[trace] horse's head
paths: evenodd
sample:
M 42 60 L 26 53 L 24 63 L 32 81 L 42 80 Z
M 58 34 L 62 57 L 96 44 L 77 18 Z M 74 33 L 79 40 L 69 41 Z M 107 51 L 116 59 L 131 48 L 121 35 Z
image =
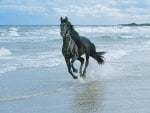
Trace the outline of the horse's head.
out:
M 62 16 L 60 19 L 61 23 L 60 25 L 61 35 L 62 37 L 67 36 L 65 35 L 69 32 L 68 31 L 72 29 L 72 26 L 70 22 L 69 22 L 67 17 L 66 16 L 63 20 Z

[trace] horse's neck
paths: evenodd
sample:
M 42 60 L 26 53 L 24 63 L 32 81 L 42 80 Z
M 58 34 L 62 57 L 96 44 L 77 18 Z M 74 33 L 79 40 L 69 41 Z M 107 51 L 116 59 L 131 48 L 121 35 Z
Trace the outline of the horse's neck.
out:
M 70 40 L 70 37 L 66 36 L 64 37 L 63 38 L 63 47 L 67 48 L 69 44 Z
M 79 37 L 79 35 L 77 31 L 73 28 L 72 28 L 70 32 L 70 35 L 73 36 Z

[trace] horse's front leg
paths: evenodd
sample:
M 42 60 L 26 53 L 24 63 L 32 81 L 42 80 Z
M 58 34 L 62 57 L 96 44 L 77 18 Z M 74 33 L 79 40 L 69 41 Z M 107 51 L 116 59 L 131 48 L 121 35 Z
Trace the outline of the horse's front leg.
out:
M 80 57 L 77 59 L 81 62 L 80 69 L 80 77 L 82 77 L 82 70 L 84 62 L 84 58 Z
M 89 55 L 86 55 L 86 59 L 85 66 L 82 77 L 85 78 L 86 72 L 87 67 L 89 63 Z
M 75 61 L 77 58 L 78 57 L 73 57 L 71 61 L 71 66 L 73 70 L 73 72 L 77 73 L 79 71 L 73 66 L 75 65 L 73 65 Z
M 71 67 L 70 58 L 65 57 L 65 60 L 68 68 L 68 72 L 71 74 L 74 79 L 77 79 L 77 76 L 74 75 L 71 69 Z

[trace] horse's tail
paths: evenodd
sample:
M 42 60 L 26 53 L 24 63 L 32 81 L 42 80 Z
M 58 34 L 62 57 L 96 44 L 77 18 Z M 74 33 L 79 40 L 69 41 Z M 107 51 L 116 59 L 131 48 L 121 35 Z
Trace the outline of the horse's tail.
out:
M 103 55 L 107 52 L 95 52 L 95 53 L 91 55 L 98 63 L 99 64 L 104 64 L 105 60 L 104 62 L 104 57 L 101 55 Z

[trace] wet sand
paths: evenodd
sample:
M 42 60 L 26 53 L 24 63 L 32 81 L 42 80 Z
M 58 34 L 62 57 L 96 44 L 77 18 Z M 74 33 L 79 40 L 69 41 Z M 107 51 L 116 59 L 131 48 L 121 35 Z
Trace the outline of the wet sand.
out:
M 73 80 L 71 76 L 68 73 L 65 66 L 52 67 L 51 69 L 47 68 L 43 68 L 37 69 L 39 68 L 29 69 L 18 69 L 18 70 L 6 73 L 0 76 L 0 113 L 149 113 L 150 109 L 150 78 L 149 74 L 150 64 L 146 62 L 150 61 L 146 51 L 142 56 L 136 56 L 136 59 L 134 59 L 135 54 L 126 57 L 120 61 L 116 61 L 116 65 L 123 66 L 120 72 L 120 76 L 109 79 L 89 81 L 90 80 L 84 81 Z M 115 62 L 112 62 L 111 64 L 112 66 Z

